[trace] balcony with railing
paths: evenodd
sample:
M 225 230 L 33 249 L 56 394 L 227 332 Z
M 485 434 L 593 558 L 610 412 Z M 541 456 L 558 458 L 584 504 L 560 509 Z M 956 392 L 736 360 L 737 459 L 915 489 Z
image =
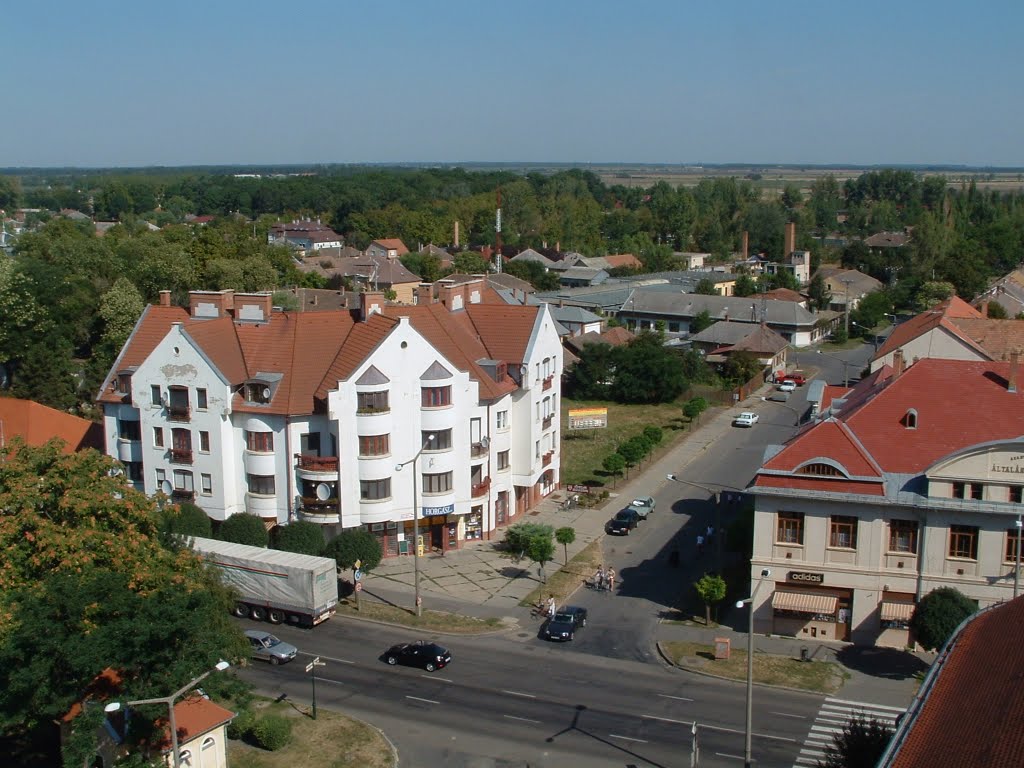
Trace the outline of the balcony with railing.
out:
M 554 379 L 554 375 L 550 375 L 543 379 L 542 386 L 542 391 L 546 391 L 552 388 Z
M 549 451 L 543 455 L 542 460 L 542 465 L 546 467 L 550 465 L 553 457 L 554 451 Z
M 296 468 L 301 473 L 338 475 L 338 457 L 324 457 L 299 454 L 295 454 L 296 464 Z
M 178 488 L 174 488 L 171 493 L 171 499 L 176 502 L 180 502 L 187 501 L 192 502 L 195 498 L 195 491 L 193 490 Z
M 542 430 L 547 430 L 551 428 L 553 423 L 553 414 L 549 415 L 542 420 Z
M 183 422 L 190 422 L 191 408 L 187 403 L 183 404 L 173 402 L 168 404 L 167 409 L 167 417 L 168 421 Z
M 491 482 L 489 475 L 479 482 L 472 485 L 471 488 L 471 495 L 475 498 L 485 495 L 489 490 Z
M 193 452 L 191 448 L 172 448 L 169 452 L 169 459 L 171 463 L 178 464 L 193 464 Z
M 471 444 L 471 458 L 479 458 L 487 455 L 488 449 L 487 445 L 483 442 L 475 442 Z

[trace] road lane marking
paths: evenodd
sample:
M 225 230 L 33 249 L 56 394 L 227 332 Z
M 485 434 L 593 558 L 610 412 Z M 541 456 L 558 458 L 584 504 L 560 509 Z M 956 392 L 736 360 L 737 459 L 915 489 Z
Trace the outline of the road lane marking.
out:
M 502 692 L 510 695 L 523 697 L 528 698 L 536 698 L 536 696 L 532 694 L 525 693 L 508 690 L 502 690 Z
M 357 662 L 348 660 L 326 656 L 321 654 L 316 654 L 304 652 L 299 652 L 298 655 L 311 657 L 312 658 L 318 656 L 321 660 L 325 660 L 345 664 L 353 665 Z
M 421 677 L 432 680 L 441 681 L 450 683 L 453 682 L 452 680 L 447 678 L 426 674 L 422 674 Z
M 645 714 L 640 716 L 643 718 L 652 719 L 676 724 L 692 726 L 694 721 L 686 721 L 658 716 Z
M 409 699 L 427 703 L 434 704 L 439 704 L 439 701 L 432 700 L 409 695 L 406 695 L 406 698 Z
M 690 698 L 670 695 L 664 694 L 658 694 L 658 696 L 675 700 L 690 702 L 694 702 L 694 699 Z
M 724 732 L 740 734 L 745 734 L 745 730 L 724 727 L 710 724 L 700 723 L 699 728 L 714 730 Z M 752 736 L 765 739 L 796 743 L 797 739 L 786 737 L 782 737 L 769 734 L 757 733 L 753 733 Z
M 524 722 L 535 724 L 540 724 L 541 721 L 536 720 L 522 717 L 509 715 L 505 714 L 503 717 L 514 720 Z
M 804 715 L 773 711 L 769 713 L 781 716 L 804 720 L 808 718 Z
M 648 741 L 644 740 L 621 735 L 613 734 L 609 734 L 609 738 L 615 738 L 632 742 L 643 743 L 649 743 Z
M 744 756 L 740 756 L 727 753 L 717 753 L 716 751 L 715 755 L 720 757 L 738 760 L 745 760 Z

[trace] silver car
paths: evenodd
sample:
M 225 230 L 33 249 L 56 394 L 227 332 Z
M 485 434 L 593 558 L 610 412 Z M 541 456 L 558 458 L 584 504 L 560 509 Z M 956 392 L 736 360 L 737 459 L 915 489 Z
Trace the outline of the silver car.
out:
M 265 660 L 274 666 L 294 659 L 298 652 L 296 647 L 279 639 L 271 633 L 261 630 L 246 630 L 245 635 L 251 644 L 251 657 Z

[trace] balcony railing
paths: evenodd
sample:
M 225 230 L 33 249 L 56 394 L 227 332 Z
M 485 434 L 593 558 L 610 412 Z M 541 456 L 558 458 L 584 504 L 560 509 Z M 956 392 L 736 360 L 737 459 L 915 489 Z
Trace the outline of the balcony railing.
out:
M 488 450 L 487 446 L 482 442 L 475 442 L 471 444 L 471 458 L 478 458 L 486 455 Z
M 551 375 L 543 379 L 542 386 L 542 391 L 545 391 L 551 389 L 553 385 L 554 376 Z
M 193 451 L 189 449 L 172 448 L 170 451 L 170 462 L 178 464 L 193 464 Z
M 546 466 L 550 465 L 553 457 L 554 451 L 549 452 L 544 454 L 542 458 L 542 465 L 546 467 Z
M 542 429 L 545 430 L 550 429 L 553 423 L 553 415 L 549 415 L 542 420 Z
M 332 514 L 337 515 L 339 510 L 339 502 L 338 498 L 322 500 L 315 497 L 302 497 L 301 502 L 302 511 L 311 514 Z
M 168 420 L 171 421 L 185 422 L 190 421 L 191 408 L 186 404 L 177 404 L 171 403 L 167 406 Z
M 195 497 L 195 490 L 180 489 L 176 488 L 171 491 L 171 498 L 176 501 L 194 501 Z
M 303 470 L 318 472 L 337 472 L 338 468 L 338 457 L 322 457 L 296 454 L 296 468 Z
M 488 491 L 490 486 L 490 477 L 488 476 L 478 483 L 472 485 L 471 490 L 471 495 L 474 497 L 484 496 Z

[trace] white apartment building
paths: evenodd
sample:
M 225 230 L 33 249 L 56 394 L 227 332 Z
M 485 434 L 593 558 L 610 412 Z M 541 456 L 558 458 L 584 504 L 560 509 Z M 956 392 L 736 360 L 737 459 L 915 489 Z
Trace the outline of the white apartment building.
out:
M 984 606 L 1013 598 L 1019 587 L 1019 521 L 1024 510 L 1024 399 L 1017 386 L 1018 356 L 1007 362 L 922 359 L 905 370 L 898 351 L 895 366 L 884 371 L 879 384 L 854 389 L 830 416 L 806 428 L 785 445 L 772 447 L 750 490 L 756 495 L 751 587 L 758 590 L 753 608 L 756 632 L 900 647 L 913 643 L 907 625 L 918 600 L 938 587 L 952 586 Z
M 242 513 L 256 514 L 270 526 L 301 519 L 323 524 L 328 538 L 342 528 L 365 526 L 380 538 L 386 555 L 411 554 L 414 508 L 418 505 L 422 548 L 444 551 L 491 535 L 555 489 L 559 481 L 559 404 L 562 352 L 555 323 L 547 306 L 514 306 L 488 301 L 488 291 L 465 285 L 442 289 L 439 300 L 422 306 L 386 306 L 382 293 L 364 292 L 359 311 L 273 312 L 270 294 L 192 291 L 189 310 L 171 306 L 169 292 L 162 292 L 160 305 L 147 307 L 99 392 L 108 453 L 124 462 L 129 478 L 142 490 L 196 503 L 215 521 Z

